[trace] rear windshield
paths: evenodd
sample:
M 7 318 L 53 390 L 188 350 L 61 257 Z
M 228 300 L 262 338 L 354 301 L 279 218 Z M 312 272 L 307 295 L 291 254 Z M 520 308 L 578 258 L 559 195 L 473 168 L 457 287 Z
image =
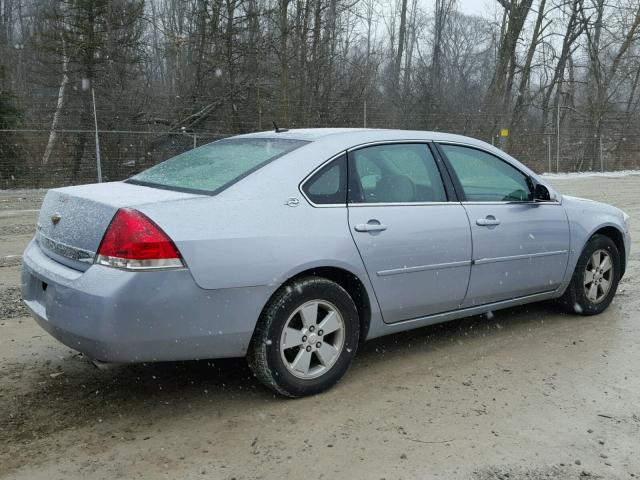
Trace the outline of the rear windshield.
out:
M 271 161 L 308 143 L 307 141 L 271 138 L 237 138 L 222 140 L 188 151 L 150 168 L 130 178 L 127 182 L 155 187 L 211 194 L 215 194 Z

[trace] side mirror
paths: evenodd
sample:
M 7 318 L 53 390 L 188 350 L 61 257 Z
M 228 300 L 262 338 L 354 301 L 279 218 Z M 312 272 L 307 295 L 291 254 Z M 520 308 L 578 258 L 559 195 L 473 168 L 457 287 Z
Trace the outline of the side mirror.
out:
M 549 191 L 547 187 L 541 184 L 536 184 L 534 188 L 534 201 L 540 201 L 544 202 L 549 201 L 551 200 L 551 196 Z

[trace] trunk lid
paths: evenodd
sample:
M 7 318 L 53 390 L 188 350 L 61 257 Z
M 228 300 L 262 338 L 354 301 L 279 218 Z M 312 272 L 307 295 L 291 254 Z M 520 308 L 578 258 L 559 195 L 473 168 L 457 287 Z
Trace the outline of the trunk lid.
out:
M 40 212 L 37 225 L 36 241 L 47 256 L 74 269 L 85 271 L 92 263 L 96 252 L 107 228 L 117 210 L 123 207 L 135 207 L 141 205 L 201 197 L 202 195 L 154 188 L 120 182 L 75 186 L 50 190 L 45 197 Z

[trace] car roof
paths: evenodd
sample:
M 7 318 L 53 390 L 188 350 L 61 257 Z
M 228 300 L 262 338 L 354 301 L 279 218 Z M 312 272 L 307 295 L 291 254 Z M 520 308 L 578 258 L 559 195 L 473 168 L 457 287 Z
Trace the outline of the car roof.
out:
M 273 130 L 252 133 L 241 135 L 238 137 L 251 138 L 281 138 L 311 141 L 311 142 L 329 138 L 336 139 L 339 137 L 344 137 L 357 144 L 360 139 L 367 140 L 373 136 L 378 137 L 382 140 L 396 139 L 401 140 L 409 139 L 441 141 L 459 141 L 463 143 L 475 143 L 484 144 L 485 142 L 469 137 L 460 135 L 440 132 L 412 130 L 388 129 L 358 128 L 306 128 L 302 129 L 293 129 L 277 132 Z
M 238 137 L 251 138 L 281 138 L 311 141 L 316 141 L 324 137 L 343 134 L 356 134 L 360 132 L 365 132 L 375 129 L 343 128 L 306 128 L 302 129 L 298 129 L 282 130 L 278 132 L 271 130 L 240 135 Z

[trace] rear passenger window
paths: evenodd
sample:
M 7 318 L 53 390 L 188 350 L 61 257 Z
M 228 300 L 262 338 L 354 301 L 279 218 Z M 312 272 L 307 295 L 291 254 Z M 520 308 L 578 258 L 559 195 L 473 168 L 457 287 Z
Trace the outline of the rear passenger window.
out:
M 350 181 L 350 203 L 398 203 L 443 202 L 447 201 L 445 190 L 437 165 L 427 145 L 423 144 L 390 144 L 362 148 L 351 153 L 352 167 L 351 171 L 355 181 Z
M 315 204 L 346 204 L 346 155 L 342 155 L 328 164 L 311 177 L 308 181 L 304 183 L 302 189 L 310 201 Z

